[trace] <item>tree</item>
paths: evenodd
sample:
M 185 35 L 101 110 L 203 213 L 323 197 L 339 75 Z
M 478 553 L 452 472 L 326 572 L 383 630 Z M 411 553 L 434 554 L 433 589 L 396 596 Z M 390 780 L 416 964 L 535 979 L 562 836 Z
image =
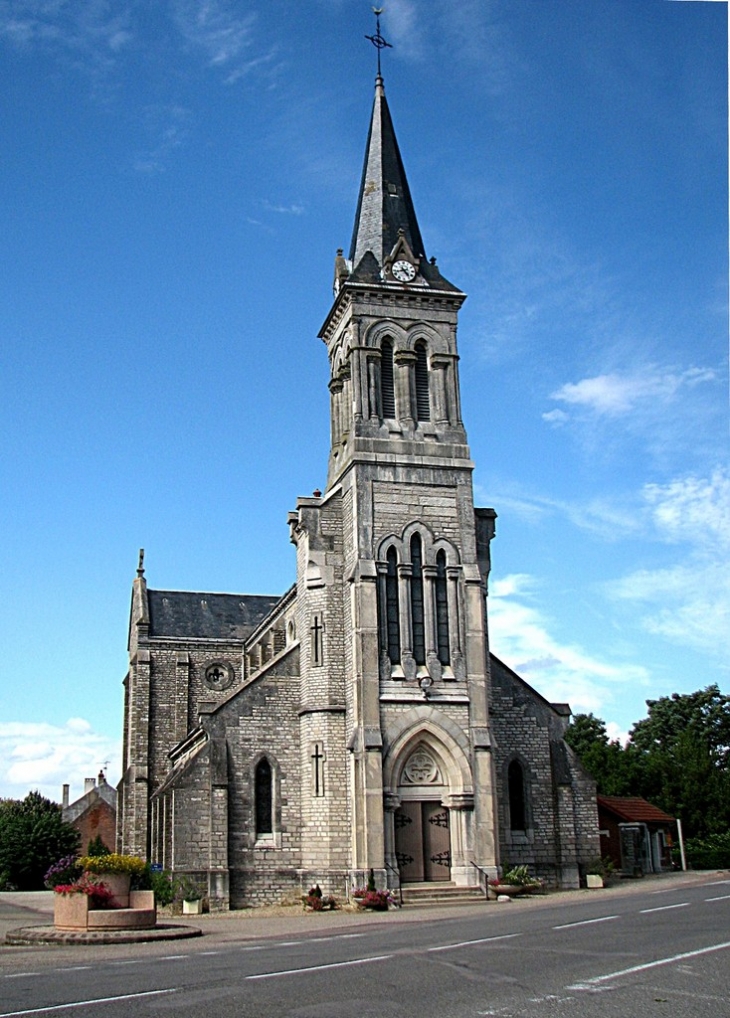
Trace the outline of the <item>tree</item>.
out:
M 599 794 L 642 796 L 671 815 L 681 818 L 687 837 L 700 837 L 727 832 L 730 826 L 730 696 L 721 693 L 717 684 L 689 694 L 678 694 L 647 701 L 648 715 L 632 727 L 627 746 L 608 740 L 605 722 L 591 714 L 574 716 L 564 738 L 580 757 L 583 764 L 596 781 Z
M 727 770 L 730 759 L 730 696 L 721 693 L 717 684 L 689 694 L 676 694 L 647 702 L 648 716 L 635 724 L 630 733 L 631 742 L 641 756 L 642 794 L 672 815 L 680 817 L 688 837 L 703 837 L 709 834 L 726 832 L 730 826 L 730 775 Z
M 44 888 L 44 875 L 48 868 L 61 857 L 77 853 L 79 846 L 79 835 L 73 826 L 63 821 L 61 807 L 35 791 L 28 794 L 24 800 L 0 799 L 0 889 L 10 887 L 20 890 L 35 890 Z

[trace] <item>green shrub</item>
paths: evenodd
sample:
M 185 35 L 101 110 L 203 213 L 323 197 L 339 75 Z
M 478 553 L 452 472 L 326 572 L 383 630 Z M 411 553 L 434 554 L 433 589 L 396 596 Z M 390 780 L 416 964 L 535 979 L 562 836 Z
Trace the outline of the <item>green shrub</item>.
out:
M 110 855 L 111 851 L 102 840 L 101 835 L 97 834 L 95 838 L 91 839 L 88 844 L 86 856 L 95 857 Z
M 685 850 L 688 866 L 694 870 L 726 869 L 730 868 L 730 831 L 720 834 L 715 834 L 702 838 L 696 838 L 688 839 L 685 845 Z
M 171 874 L 167 871 L 155 871 L 148 868 L 149 878 L 149 888 L 154 891 L 156 900 L 159 905 L 164 906 L 171 904 L 175 896 L 175 886 Z

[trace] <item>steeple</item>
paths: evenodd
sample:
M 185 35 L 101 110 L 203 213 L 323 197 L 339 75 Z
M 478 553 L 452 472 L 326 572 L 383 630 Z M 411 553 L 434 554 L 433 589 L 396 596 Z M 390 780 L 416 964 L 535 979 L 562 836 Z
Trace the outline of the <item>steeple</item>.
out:
M 381 270 L 398 241 L 401 232 L 416 261 L 425 262 L 425 251 L 384 90 L 382 76 L 376 76 L 375 95 L 350 253 L 352 268 L 356 272 L 364 255 L 370 250 Z

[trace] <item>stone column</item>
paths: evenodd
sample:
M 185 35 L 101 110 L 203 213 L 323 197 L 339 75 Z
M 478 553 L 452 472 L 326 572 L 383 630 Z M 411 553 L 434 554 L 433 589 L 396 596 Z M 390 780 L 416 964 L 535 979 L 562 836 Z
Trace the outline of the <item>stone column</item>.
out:
M 339 445 L 341 431 L 340 401 L 343 388 L 343 384 L 341 378 L 332 378 L 329 384 L 329 388 L 331 395 L 331 446 Z
M 424 619 L 426 662 L 430 677 L 436 682 L 442 678 L 442 667 L 438 655 L 436 635 L 435 586 L 437 571 L 436 567 L 432 565 L 424 565 L 422 569 L 423 575 L 424 597 Z
M 379 647 L 379 673 L 381 681 L 391 677 L 391 663 L 388 648 L 387 596 L 386 591 L 387 562 L 377 562 L 376 565 L 378 577 L 377 584 L 378 603 Z
M 466 675 L 461 628 L 460 593 L 459 580 L 461 573 L 459 567 L 447 567 L 449 631 L 451 665 L 455 679 L 465 681 Z
M 379 351 L 369 351 L 366 356 L 367 372 L 367 396 L 368 418 L 372 420 L 380 420 L 382 414 L 382 410 L 380 396 L 380 368 L 381 356 Z
M 447 386 L 447 378 L 450 358 L 433 355 L 430 360 L 433 381 L 434 411 L 435 424 L 443 426 L 449 424 L 449 404 Z
M 396 414 L 400 423 L 412 428 L 415 424 L 415 380 L 414 376 L 416 357 L 415 353 L 408 351 L 394 351 L 394 362 L 396 398 Z
M 410 563 L 398 563 L 400 632 L 401 642 L 401 663 L 406 680 L 411 681 L 416 680 L 417 669 L 413 653 L 411 614 L 410 584 L 412 573 L 412 567 Z

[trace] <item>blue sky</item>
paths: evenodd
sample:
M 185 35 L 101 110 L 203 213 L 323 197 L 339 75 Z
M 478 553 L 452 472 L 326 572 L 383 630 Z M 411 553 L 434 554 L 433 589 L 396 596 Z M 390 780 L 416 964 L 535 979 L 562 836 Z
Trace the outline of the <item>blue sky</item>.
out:
M 151 588 L 283 593 L 295 577 L 285 517 L 298 497 L 325 485 L 329 434 L 327 359 L 317 333 L 330 306 L 334 250 L 349 245 L 373 92 L 375 53 L 363 37 L 375 29 L 369 3 L 358 0 L 0 0 L 0 113 L 5 141 L 0 170 L 1 435 L 0 796 L 21 797 L 34 787 L 57 799 L 66 780 L 74 797 L 106 761 L 111 782 L 119 779 L 127 614 L 138 549 L 143 546 Z M 728 459 L 727 5 L 661 0 L 389 0 L 382 21 L 386 89 L 428 255 L 468 294 L 459 332 L 463 410 L 474 460 L 476 502 L 498 510 L 489 605 L 492 649 L 548 698 L 599 714 L 617 734 L 645 715 L 645 699 L 717 683 L 730 690 L 730 470 Z

